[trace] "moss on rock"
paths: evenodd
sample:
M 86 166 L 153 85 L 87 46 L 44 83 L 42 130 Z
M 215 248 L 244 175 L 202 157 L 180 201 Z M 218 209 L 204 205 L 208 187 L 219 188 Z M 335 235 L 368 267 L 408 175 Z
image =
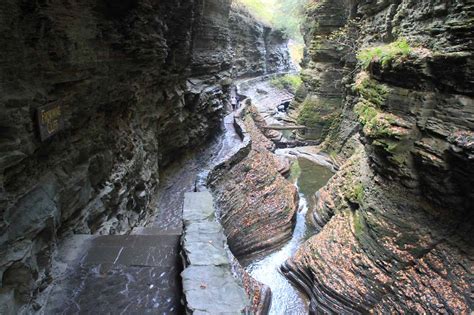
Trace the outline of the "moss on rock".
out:
M 308 130 L 306 131 L 305 138 L 315 140 L 324 140 L 335 120 L 337 120 L 340 115 L 341 99 L 323 98 L 309 95 L 300 106 L 300 108 L 297 120 L 298 124 L 308 127 Z
M 378 46 L 365 49 L 361 50 L 357 55 L 357 58 L 364 68 L 368 68 L 368 67 L 372 61 L 378 61 L 384 66 L 388 64 L 396 58 L 401 58 L 409 56 L 413 49 L 405 39 L 401 39 L 386 45 Z

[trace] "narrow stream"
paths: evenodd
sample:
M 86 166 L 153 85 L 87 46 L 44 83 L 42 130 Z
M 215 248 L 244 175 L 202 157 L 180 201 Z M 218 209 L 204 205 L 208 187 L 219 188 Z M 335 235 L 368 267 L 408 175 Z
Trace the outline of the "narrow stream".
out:
M 296 186 L 299 192 L 299 211 L 297 215 L 297 221 L 292 239 L 280 250 L 260 260 L 256 261 L 249 265 L 246 269 L 255 279 L 269 286 L 272 291 L 272 303 L 269 314 L 279 315 L 286 314 L 308 314 L 308 303 L 303 294 L 293 287 L 285 277 L 280 273 L 279 269 L 282 264 L 295 253 L 300 245 L 307 237 L 306 215 L 309 203 L 313 205 L 314 195 L 318 190 L 326 184 L 333 174 L 328 168 L 317 164 L 310 160 L 301 157 L 294 161 L 291 171 L 290 179 Z

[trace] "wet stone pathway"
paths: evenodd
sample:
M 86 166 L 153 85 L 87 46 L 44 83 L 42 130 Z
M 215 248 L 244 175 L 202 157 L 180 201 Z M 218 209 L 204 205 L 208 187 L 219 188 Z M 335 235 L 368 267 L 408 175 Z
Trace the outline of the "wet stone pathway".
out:
M 179 297 L 181 290 L 178 279 L 179 235 L 129 235 L 95 236 L 78 235 L 68 241 L 57 259 L 67 267 L 63 276 L 51 292 L 44 314 L 145 314 L 149 313 L 160 314 L 177 314 L 181 313 Z
M 240 314 L 250 307 L 250 302 L 241 283 L 233 276 L 230 259 L 227 254 L 226 238 L 222 227 L 216 219 L 213 197 L 209 191 L 186 193 L 183 210 L 183 215 L 185 231 L 182 241 L 183 248 L 182 252 L 186 267 L 182 273 L 183 283 L 183 289 L 185 296 L 187 313 L 218 314 Z
M 134 229 L 130 235 L 112 235 L 106 236 L 76 235 L 68 240 L 59 248 L 56 260 L 57 269 L 56 273 L 61 275 L 52 288 L 42 311 L 45 314 L 182 314 L 184 310 L 181 302 L 182 298 L 181 277 L 180 238 L 183 231 L 182 215 L 184 196 L 186 192 L 203 190 L 209 170 L 239 149 L 242 142 L 233 125 L 234 112 L 224 118 L 222 126 L 223 132 L 202 149 L 191 154 L 175 165 L 169 168 L 162 177 L 156 216 L 147 226 Z M 272 104 L 289 97 L 286 92 L 281 92 L 272 98 Z M 255 89 L 251 89 L 249 97 L 258 99 L 261 104 L 265 104 L 265 98 L 257 98 Z
M 42 313 L 47 314 L 183 314 L 181 279 L 180 274 L 182 270 L 179 244 L 183 225 L 182 221 L 184 193 L 197 190 L 205 184 L 205 179 L 210 169 L 237 149 L 241 141 L 233 126 L 234 114 L 229 114 L 223 121 L 223 132 L 206 147 L 190 156 L 179 165 L 171 168 L 162 180 L 162 188 L 159 192 L 160 197 L 157 207 L 157 216 L 148 226 L 134 229 L 130 235 L 110 235 L 106 236 L 76 235 L 69 239 L 59 248 L 56 260 L 58 279 L 50 291 Z

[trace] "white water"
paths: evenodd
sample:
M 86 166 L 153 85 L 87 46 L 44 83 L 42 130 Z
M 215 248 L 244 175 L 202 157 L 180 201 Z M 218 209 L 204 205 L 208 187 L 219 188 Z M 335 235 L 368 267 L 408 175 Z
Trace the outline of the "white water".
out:
M 289 282 L 280 272 L 280 266 L 297 251 L 298 247 L 303 241 L 306 230 L 306 222 L 307 202 L 303 194 L 300 193 L 299 211 L 297 214 L 297 221 L 292 238 L 289 243 L 285 245 L 282 249 L 260 260 L 253 263 L 246 268 L 253 278 L 269 286 L 272 292 L 272 304 L 269 314 L 275 315 L 292 314 L 290 315 L 308 314 L 308 304 L 301 293 L 292 286 Z M 295 184 L 298 188 L 298 183 Z

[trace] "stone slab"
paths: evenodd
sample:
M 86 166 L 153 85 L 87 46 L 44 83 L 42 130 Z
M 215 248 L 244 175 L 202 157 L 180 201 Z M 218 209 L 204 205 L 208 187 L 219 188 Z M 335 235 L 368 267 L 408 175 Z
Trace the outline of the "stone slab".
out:
M 122 313 L 127 314 L 182 314 L 181 298 L 179 245 L 180 235 L 164 234 L 166 235 L 119 235 L 97 236 L 74 236 L 71 241 L 62 246 L 58 256 L 65 267 L 64 271 L 53 288 L 45 309 L 47 314 L 118 314 Z
M 166 234 L 164 235 L 113 235 L 99 236 L 95 238 L 91 241 L 91 246 L 100 246 L 105 247 L 109 246 L 114 247 L 120 247 L 149 246 L 154 247 L 166 245 L 167 246 L 178 246 L 179 242 L 180 235 L 174 235 Z
M 242 314 L 246 308 L 250 303 L 242 287 L 238 285 L 229 268 L 227 267 L 205 266 L 190 266 L 184 270 L 181 274 L 183 281 L 183 290 L 185 294 L 188 309 L 190 312 L 204 314 Z
M 123 247 L 110 247 L 96 246 L 91 248 L 90 248 L 84 260 L 84 263 L 89 264 L 93 264 L 108 263 L 113 264 L 117 260 L 120 253 Z
M 223 265 L 229 265 L 229 261 L 226 253 L 225 244 L 226 240 L 221 225 L 215 221 L 204 221 L 196 223 L 192 223 L 186 228 L 185 235 L 183 239 L 183 250 L 188 264 L 199 266 L 212 265 L 216 266 Z
M 172 268 L 154 267 L 141 267 L 118 265 L 97 265 L 93 267 L 86 265 L 81 265 L 80 267 L 70 271 L 64 284 L 55 288 L 51 293 L 50 300 L 45 310 L 45 314 L 182 314 L 180 307 L 180 291 L 179 282 L 176 276 L 180 274 Z
M 182 252 L 187 267 L 181 274 L 186 305 L 187 314 L 242 314 L 251 304 L 241 283 L 233 276 L 229 258 L 227 252 L 227 241 L 221 224 L 216 221 L 212 195 L 208 191 L 195 193 L 186 193 L 183 212 L 185 230 L 182 239 Z
M 183 229 L 182 227 L 170 228 L 165 229 L 158 227 L 136 227 L 138 228 L 134 228 L 131 234 L 134 235 L 182 235 Z
M 212 195 L 207 191 L 202 192 L 197 192 L 185 193 L 184 203 L 183 208 L 183 218 L 185 225 L 187 225 L 192 222 L 206 220 L 214 218 L 214 212 L 213 200 Z

